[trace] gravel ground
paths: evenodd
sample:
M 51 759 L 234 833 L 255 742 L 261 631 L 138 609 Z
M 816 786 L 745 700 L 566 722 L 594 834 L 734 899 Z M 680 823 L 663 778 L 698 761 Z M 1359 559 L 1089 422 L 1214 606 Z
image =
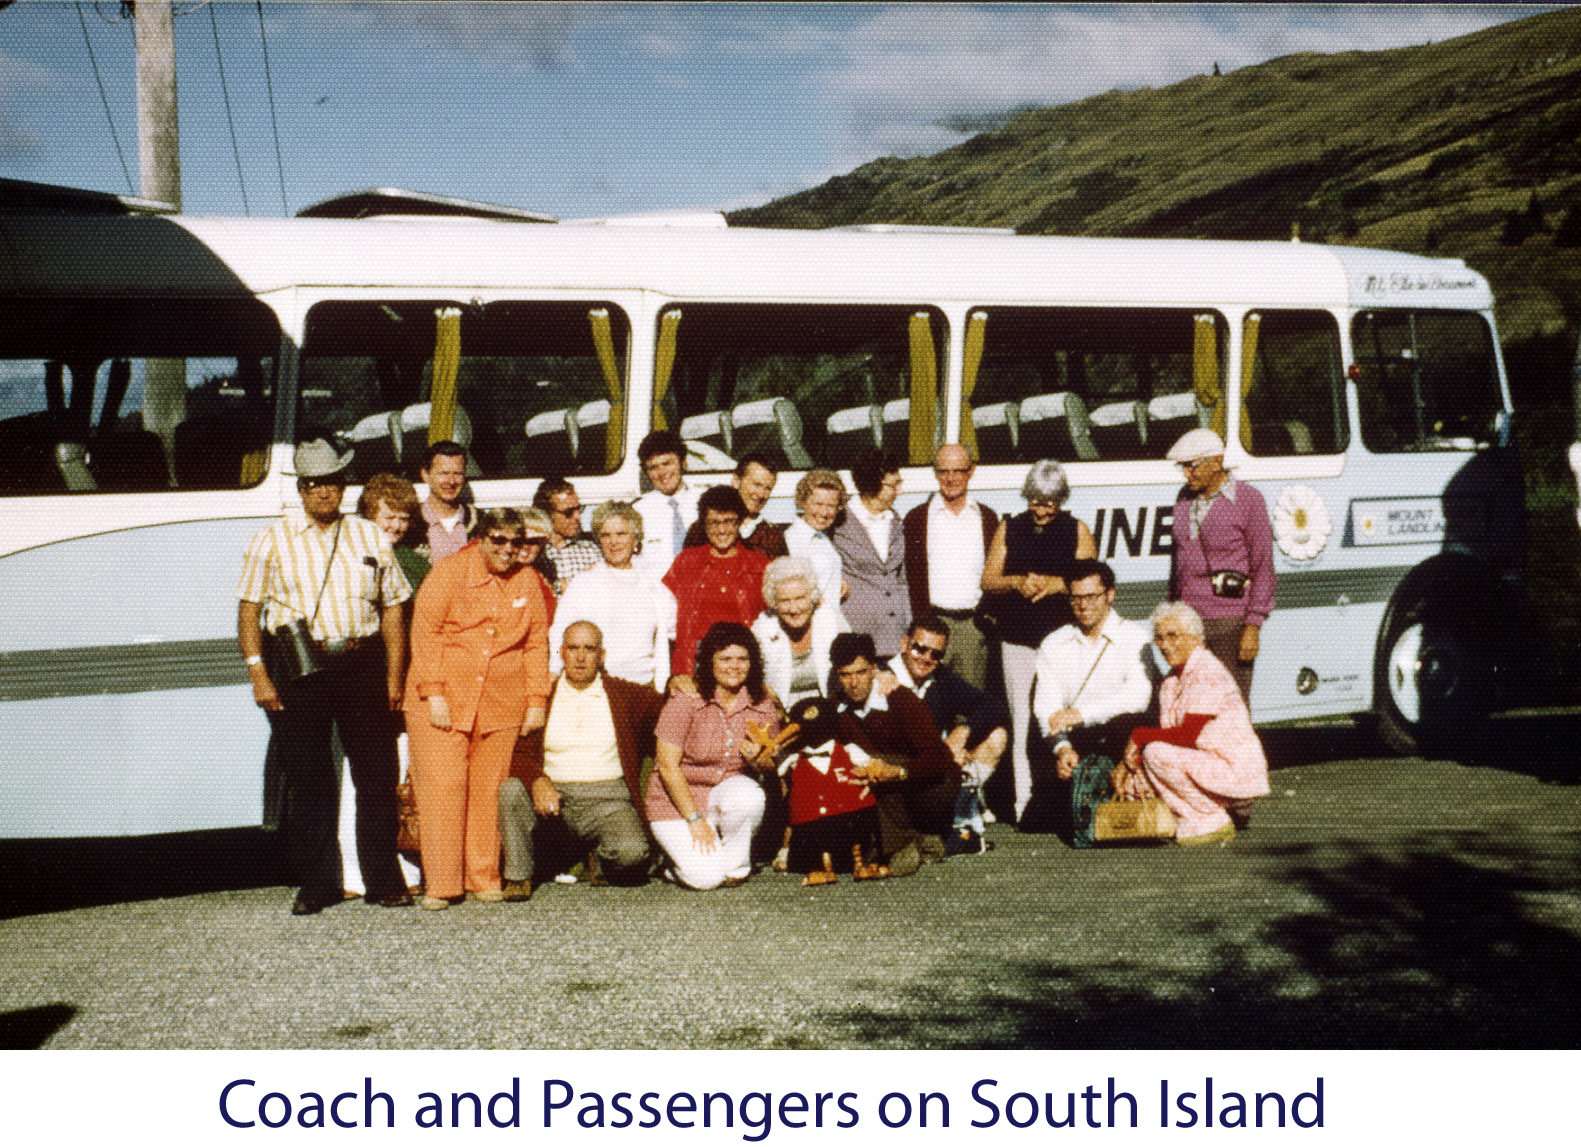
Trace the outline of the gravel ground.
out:
M 425 1048 L 1540 1047 L 1573 1045 L 1581 986 L 1581 790 L 1546 746 L 1574 743 L 1576 718 L 1514 726 L 1504 767 L 1348 757 L 1362 742 L 1346 731 L 1280 730 L 1266 734 L 1278 771 L 1250 830 L 1225 847 L 1070 851 L 1057 838 L 992 828 L 993 853 L 925 867 L 915 878 L 803 889 L 797 877 L 764 872 L 742 888 L 699 894 L 656 883 L 633 889 L 545 885 L 527 905 L 467 903 L 438 914 L 348 903 L 307 919 L 287 915 L 293 889 L 219 873 L 185 895 L 143 899 L 153 878 L 122 850 L 108 895 L 79 895 L 104 858 L 83 851 L 72 882 L 31 850 L 0 855 L 9 869 L 55 890 L 12 903 L 0 922 L 0 1046 L 65 1048 Z M 159 868 L 206 872 L 201 848 Z

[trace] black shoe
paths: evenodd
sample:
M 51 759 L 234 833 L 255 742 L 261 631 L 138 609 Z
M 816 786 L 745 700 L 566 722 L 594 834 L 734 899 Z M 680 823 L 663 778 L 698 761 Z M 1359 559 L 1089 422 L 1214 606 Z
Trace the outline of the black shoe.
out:
M 304 890 L 296 898 L 291 908 L 291 915 L 296 916 L 303 916 L 317 914 L 326 908 L 341 901 L 342 897 L 338 895 L 329 897 Z
M 414 900 L 410 893 L 404 890 L 397 890 L 376 896 L 371 893 L 365 894 L 364 898 L 367 903 L 381 907 L 390 908 L 409 907 L 414 905 Z

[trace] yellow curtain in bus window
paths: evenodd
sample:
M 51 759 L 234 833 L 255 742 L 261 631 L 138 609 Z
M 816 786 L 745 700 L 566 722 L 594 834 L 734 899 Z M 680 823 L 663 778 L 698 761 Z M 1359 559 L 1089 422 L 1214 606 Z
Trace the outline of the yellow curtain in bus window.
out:
M 1242 364 L 1239 409 L 1239 437 L 1242 446 L 1249 454 L 1253 452 L 1253 433 L 1247 401 L 1253 388 L 1260 327 L 1260 315 L 1253 313 L 1247 315 L 1244 321 L 1242 345 Z
M 594 344 L 609 396 L 610 406 L 606 429 L 605 470 L 611 473 L 619 467 L 623 444 L 624 410 L 623 394 L 613 342 L 609 311 L 601 308 L 590 310 L 589 317 Z
M 652 405 L 652 425 L 654 430 L 665 430 L 669 427 L 662 410 L 662 402 L 667 392 L 676 353 L 678 327 L 682 313 L 679 309 L 666 312 L 661 318 L 659 336 L 655 360 Z
M 1222 394 L 1218 356 L 1216 316 L 1210 313 L 1195 315 L 1193 358 L 1193 380 L 1196 397 L 1202 406 L 1212 411 L 1210 427 L 1222 437 L 1225 431 L 1225 413 L 1220 404 Z
M 958 441 L 967 449 L 974 463 L 979 459 L 971 401 L 977 382 L 984 348 L 987 314 L 980 311 L 970 315 L 965 329 L 963 352 L 962 395 Z
M 436 337 L 430 393 L 431 408 L 428 437 L 429 444 L 452 439 L 456 398 L 456 385 L 460 354 L 460 328 L 461 310 L 457 308 L 443 308 L 436 311 Z
M 934 449 L 937 382 L 936 358 L 929 316 L 925 311 L 913 314 L 910 321 L 911 373 L 909 465 L 923 465 L 931 462 Z

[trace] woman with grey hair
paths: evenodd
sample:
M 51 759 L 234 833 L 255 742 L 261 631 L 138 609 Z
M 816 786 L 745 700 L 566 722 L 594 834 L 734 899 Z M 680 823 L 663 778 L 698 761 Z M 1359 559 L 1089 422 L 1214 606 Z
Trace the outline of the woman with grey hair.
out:
M 1065 473 L 1058 461 L 1040 460 L 1029 469 L 1022 492 L 1029 509 L 1001 520 L 988 552 L 981 581 L 985 607 L 994 618 L 1001 644 L 1003 672 L 1012 715 L 1011 736 L 1016 818 L 1020 823 L 1032 796 L 1033 785 L 1028 750 L 1028 726 L 1032 716 L 1032 697 L 1038 646 L 1051 632 L 1074 621 L 1064 574 L 1072 559 L 1097 557 L 1097 547 L 1089 527 L 1062 509 L 1070 491 Z
M 1248 821 L 1253 801 L 1270 791 L 1266 758 L 1235 678 L 1204 644 L 1204 625 L 1195 608 L 1182 602 L 1165 602 L 1151 614 L 1155 643 L 1171 669 L 1159 688 L 1160 727 L 1134 729 L 1120 763 L 1111 776 L 1115 794 L 1122 799 L 1135 799 L 1156 794 L 1168 804 L 1176 821 L 1176 840 L 1183 844 L 1227 842 Z
M 829 648 L 836 635 L 849 629 L 841 612 L 821 607 L 822 596 L 817 584 L 814 566 L 808 559 L 794 555 L 775 559 L 764 572 L 763 595 L 768 611 L 760 616 L 751 628 L 762 649 L 766 683 L 787 709 L 803 697 L 823 695 L 829 676 Z
M 566 627 L 579 620 L 596 624 L 603 635 L 606 671 L 611 675 L 649 686 L 667 674 L 676 621 L 676 601 L 670 590 L 633 563 L 644 533 L 641 514 L 627 502 L 612 501 L 601 504 L 592 515 L 591 530 L 602 551 L 602 563 L 576 575 L 560 599 L 550 633 L 551 671 L 557 673 L 563 668 L 559 653 Z

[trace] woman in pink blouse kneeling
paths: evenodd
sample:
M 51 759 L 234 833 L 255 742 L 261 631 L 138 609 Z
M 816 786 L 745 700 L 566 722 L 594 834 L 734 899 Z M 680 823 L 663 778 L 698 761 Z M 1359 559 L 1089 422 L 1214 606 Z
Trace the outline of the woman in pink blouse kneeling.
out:
M 732 622 L 715 622 L 698 645 L 695 675 L 699 695 L 675 695 L 666 703 L 656 728 L 657 748 L 645 805 L 653 834 L 669 858 L 673 880 L 698 891 L 743 884 L 750 874 L 751 839 L 764 817 L 765 792 L 747 768 L 773 769 L 772 745 L 778 730 L 777 710 L 764 684 L 763 663 L 758 642 L 746 626 Z
M 1266 758 L 1235 679 L 1204 645 L 1202 619 L 1190 605 L 1176 602 L 1161 604 L 1151 615 L 1156 644 L 1171 668 L 1159 691 L 1161 728 L 1136 728 L 1113 775 L 1115 794 L 1125 800 L 1158 794 L 1169 806 L 1176 820 L 1176 840 L 1184 844 L 1213 843 L 1234 837 L 1237 822 L 1244 826 L 1254 799 L 1270 792 Z

